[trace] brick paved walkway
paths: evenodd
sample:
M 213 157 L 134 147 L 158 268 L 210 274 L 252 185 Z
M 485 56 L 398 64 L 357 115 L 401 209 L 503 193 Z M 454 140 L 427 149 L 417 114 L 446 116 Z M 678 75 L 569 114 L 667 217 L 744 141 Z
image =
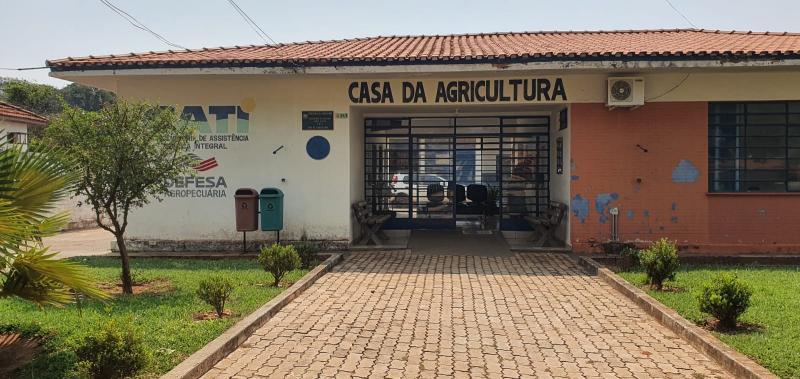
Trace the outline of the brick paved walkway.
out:
M 629 377 L 654 378 L 663 377 L 702 378 L 729 377 L 722 369 L 597 278 L 584 274 L 570 258 L 562 255 L 522 254 L 506 257 L 432 256 L 399 252 L 353 253 L 261 328 L 238 349 L 216 365 L 205 377 L 323 377 L 400 378 L 468 377 L 513 378 Z

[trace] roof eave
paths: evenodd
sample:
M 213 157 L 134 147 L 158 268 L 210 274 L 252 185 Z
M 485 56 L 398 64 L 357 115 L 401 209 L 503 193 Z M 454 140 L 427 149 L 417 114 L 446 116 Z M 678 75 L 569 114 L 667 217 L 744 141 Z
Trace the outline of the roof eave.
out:
M 326 59 L 300 60 L 240 60 L 190 61 L 186 60 L 170 61 L 155 61 L 151 63 L 135 62 L 120 62 L 98 63 L 66 61 L 47 62 L 47 66 L 54 72 L 147 69 L 225 68 L 276 68 L 299 69 L 315 67 L 334 67 L 393 66 L 453 65 L 470 64 L 510 64 L 576 62 L 685 62 L 714 60 L 724 64 L 740 63 L 751 61 L 755 62 L 793 60 L 800 59 L 800 53 L 725 53 L 712 52 L 699 54 L 643 54 L 615 55 L 589 54 L 556 56 L 552 55 L 470 58 L 449 58 L 406 60 L 368 59 L 352 59 L 345 61 Z
M 40 120 L 35 120 L 27 118 L 22 117 L 8 116 L 4 115 L 0 115 L 0 120 L 4 120 L 14 122 L 22 123 L 30 125 L 35 125 L 39 126 L 46 125 L 50 122 L 46 119 Z

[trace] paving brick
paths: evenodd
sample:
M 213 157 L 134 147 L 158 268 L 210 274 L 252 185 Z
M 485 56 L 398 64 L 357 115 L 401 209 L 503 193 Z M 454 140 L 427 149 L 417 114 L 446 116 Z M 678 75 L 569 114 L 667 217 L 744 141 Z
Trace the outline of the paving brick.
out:
M 650 317 L 634 304 L 598 278 L 584 274 L 569 256 L 554 254 L 519 254 L 501 257 L 435 256 L 401 252 L 358 252 L 350 255 L 253 334 L 244 345 L 219 362 L 203 377 L 216 378 L 236 376 L 401 378 L 474 377 L 523 378 L 678 377 L 730 378 L 722 368 Z

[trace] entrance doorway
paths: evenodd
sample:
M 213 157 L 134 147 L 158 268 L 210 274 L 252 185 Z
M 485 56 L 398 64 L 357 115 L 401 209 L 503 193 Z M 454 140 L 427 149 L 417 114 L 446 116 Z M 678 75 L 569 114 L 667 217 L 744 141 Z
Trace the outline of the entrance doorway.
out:
M 365 118 L 365 199 L 376 212 L 392 212 L 396 216 L 384 227 L 399 229 L 432 229 L 479 228 L 483 230 L 530 230 L 523 217 L 530 215 L 539 215 L 546 210 L 549 200 L 549 139 L 550 117 L 536 116 L 402 117 L 380 118 Z

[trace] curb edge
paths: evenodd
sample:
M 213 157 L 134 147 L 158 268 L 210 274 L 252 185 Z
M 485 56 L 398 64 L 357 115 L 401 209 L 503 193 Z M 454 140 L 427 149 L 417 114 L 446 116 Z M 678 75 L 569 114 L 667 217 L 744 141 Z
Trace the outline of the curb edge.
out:
M 616 290 L 632 301 L 660 323 L 715 361 L 738 378 L 762 379 L 778 379 L 780 378 L 750 358 L 732 348 L 715 337 L 710 333 L 682 317 L 676 311 L 669 308 L 650 296 L 645 292 L 629 283 L 609 269 L 604 267 L 589 257 L 580 256 L 577 263 L 591 274 L 598 276 Z
M 332 255 L 293 285 L 271 300 L 233 325 L 216 338 L 188 357 L 160 378 L 163 379 L 195 379 L 200 377 L 208 371 L 217 363 L 237 348 L 249 338 L 252 333 L 268 321 L 283 308 L 339 263 L 343 260 L 343 253 L 337 253 Z

